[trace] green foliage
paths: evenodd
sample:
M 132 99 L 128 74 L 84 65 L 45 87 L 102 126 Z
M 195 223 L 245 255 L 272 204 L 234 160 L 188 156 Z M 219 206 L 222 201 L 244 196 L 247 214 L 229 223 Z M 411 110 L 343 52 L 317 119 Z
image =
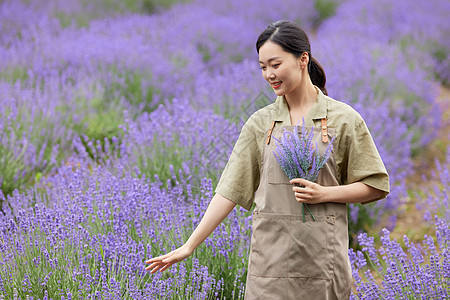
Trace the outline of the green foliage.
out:
M 61 28 L 66 28 L 71 26 L 74 25 L 78 28 L 85 28 L 89 27 L 89 24 L 91 20 L 95 18 L 93 15 L 86 14 L 86 13 L 73 16 L 62 11 L 59 11 L 55 13 L 55 17 L 59 20 Z
M 151 81 L 152 75 L 144 72 L 140 73 L 136 71 L 123 70 L 119 70 L 117 66 L 112 66 L 109 71 L 114 79 L 111 83 L 102 82 L 101 85 L 103 86 L 104 90 L 103 98 L 107 101 L 118 101 L 122 98 L 126 100 L 130 104 L 135 107 L 139 107 L 139 112 L 152 112 L 161 102 L 154 103 L 155 95 L 159 95 L 161 91 L 150 84 L 146 87 L 145 81 Z
M 162 142 L 159 142 L 157 136 L 153 135 L 153 143 L 151 147 L 141 147 L 137 144 L 136 151 L 134 154 L 137 159 L 137 165 L 140 171 L 148 178 L 154 178 L 156 174 L 162 182 L 165 183 L 173 178 L 174 174 L 173 173 L 174 170 L 181 170 L 184 162 L 185 162 L 189 155 L 176 141 L 169 146 Z
M 70 107 L 71 103 L 65 103 L 59 107 L 59 110 L 70 113 L 66 113 L 67 117 L 65 121 L 65 126 L 73 129 L 80 137 L 86 148 L 86 151 L 94 158 L 95 149 L 92 149 L 88 146 L 87 141 L 100 141 L 102 147 L 104 147 L 105 139 L 111 140 L 114 137 L 121 136 L 121 132 L 120 125 L 124 123 L 124 119 L 123 112 L 125 108 L 118 97 L 111 97 L 107 92 L 103 92 L 100 83 L 92 83 L 92 86 L 87 88 L 91 90 L 93 95 L 88 96 L 80 91 L 78 96 L 74 98 L 75 106 L 75 111 L 71 112 L 74 108 Z M 78 121 L 74 117 L 75 115 L 80 117 Z
M 158 8 L 168 9 L 169 8 L 174 5 L 178 3 L 186 3 L 190 1 L 191 0 L 142 0 L 142 9 L 144 9 L 147 13 L 151 14 L 157 12 Z M 136 0 L 134 0 L 125 0 L 128 2 L 132 2 Z
M 334 15 L 336 11 L 336 9 L 339 4 L 339 2 L 335 0 L 316 0 L 315 3 L 315 7 L 319 14 L 318 20 L 316 22 L 316 27 L 326 19 Z
M 189 0 L 102 0 L 103 3 L 100 6 L 114 12 L 124 13 L 128 12 L 137 13 L 142 13 L 151 14 L 155 13 L 160 9 L 167 9 L 174 5 L 178 3 L 189 2 Z
M 25 189 L 32 186 L 39 173 L 45 173 L 50 171 L 53 166 L 51 162 L 53 154 L 58 162 L 62 160 L 62 152 L 59 151 L 55 152 L 55 147 L 59 147 L 61 143 L 61 139 L 53 135 L 53 131 L 54 125 L 48 117 L 41 113 L 38 113 L 32 117 L 27 107 L 19 106 L 16 116 L 11 116 L 11 112 L 5 110 L 2 115 L 5 120 L 0 120 L 0 122 L 4 122 L 9 117 L 13 117 L 14 127 L 3 125 L 4 130 L 1 135 L 10 142 L 0 144 L 0 188 L 4 195 L 10 195 L 15 189 Z M 38 162 L 38 156 L 42 153 L 42 161 Z M 41 135 L 42 131 L 46 131 L 45 138 Z M 28 131 L 30 127 L 34 128 L 32 132 Z M 34 158 L 29 156 L 34 154 Z
M 178 3 L 189 2 L 189 0 L 104 0 L 92 1 L 84 0 L 83 4 L 85 8 L 82 13 L 69 13 L 60 10 L 53 12 L 53 17 L 58 19 L 62 28 L 66 28 L 74 25 L 78 28 L 88 27 L 91 21 L 99 18 L 99 14 L 107 16 L 130 13 L 136 13 L 143 14 L 141 13 L 152 14 L 157 12 L 160 10 L 168 9 L 172 6 Z
M 217 183 L 219 174 L 215 170 L 209 169 L 206 174 L 200 174 L 200 163 L 194 163 L 194 156 L 197 150 L 191 147 L 185 147 L 179 142 L 179 137 L 175 136 L 173 140 L 170 144 L 160 141 L 155 133 L 151 146 L 149 146 L 135 144 L 133 156 L 136 158 L 136 165 L 139 169 L 142 177 L 143 174 L 147 178 L 153 179 L 156 175 L 163 183 L 166 188 L 169 181 L 174 186 L 177 180 L 181 180 L 186 181 L 194 186 L 200 186 L 201 178 L 206 177 L 211 179 L 214 185 Z M 189 167 L 190 173 L 185 175 L 184 170 L 185 165 Z M 182 176 L 179 176 L 181 171 Z
M 443 41 L 427 40 L 426 37 L 420 39 L 416 37 L 411 34 L 400 37 L 396 44 L 402 52 L 406 52 L 410 49 L 415 49 L 416 53 L 420 53 L 421 52 L 425 55 L 429 55 L 435 59 L 439 62 L 442 62 L 446 60 L 449 54 L 448 48 Z M 409 59 L 408 64 L 411 70 L 424 68 L 422 58 L 417 59 Z M 434 79 L 438 80 L 443 84 L 448 86 L 449 82 L 446 82 L 446 78 L 440 78 L 439 73 L 434 69 L 429 67 L 433 66 L 425 66 L 429 74 L 434 74 Z
M 74 127 L 75 131 L 81 134 L 84 134 L 91 139 L 103 140 L 105 138 L 111 138 L 118 135 L 119 131 L 119 125 L 124 123 L 121 108 L 117 109 L 114 105 L 111 105 L 104 100 L 106 99 L 94 97 L 96 98 L 90 99 L 90 104 L 87 99 L 77 99 L 83 104 L 81 109 L 85 114 L 79 123 L 74 123 Z
M 13 84 L 17 82 L 24 82 L 29 79 L 29 76 L 25 67 L 21 67 L 20 66 L 16 67 L 9 67 L 5 69 L 0 72 L 0 79 L 5 80 L 5 81 Z
M 105 150 L 105 140 L 107 140 L 111 143 L 113 137 L 121 136 L 121 131 L 119 127 L 123 122 L 123 114 L 120 112 L 109 107 L 106 111 L 96 110 L 87 115 L 83 118 L 81 123 L 77 124 L 73 124 L 75 131 L 82 137 L 81 140 L 91 158 L 97 160 L 101 158 L 96 155 L 99 149 L 95 148 L 98 144 L 90 144 L 89 141 L 99 141 L 101 150 Z M 98 102 L 102 104 L 102 101 Z
M 23 153 L 16 155 L 10 150 L 0 144 L 0 183 L 0 187 L 4 195 L 8 195 L 12 193 L 15 189 L 21 187 L 24 183 L 29 182 L 31 173 L 26 177 L 22 177 L 21 174 L 22 172 L 26 171 L 30 172 L 22 159 Z
M 378 212 L 374 212 L 374 208 L 369 206 L 375 205 L 373 204 L 362 205 L 360 204 L 351 204 L 357 206 L 358 206 L 358 211 L 356 223 L 351 217 L 350 212 L 350 205 L 347 205 L 348 217 L 349 248 L 357 248 L 357 236 L 361 231 L 366 232 L 370 230 L 378 221 L 374 219 L 372 215 Z

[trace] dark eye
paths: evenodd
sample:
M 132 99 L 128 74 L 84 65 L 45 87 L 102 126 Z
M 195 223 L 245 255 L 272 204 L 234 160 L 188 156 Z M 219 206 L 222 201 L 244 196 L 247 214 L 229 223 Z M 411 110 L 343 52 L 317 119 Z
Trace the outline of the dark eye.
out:
M 265 69 L 266 71 L 266 67 L 264 66 L 260 66 L 260 69 L 264 71 Z
M 274 68 L 278 68 L 280 64 L 275 64 L 271 66 Z

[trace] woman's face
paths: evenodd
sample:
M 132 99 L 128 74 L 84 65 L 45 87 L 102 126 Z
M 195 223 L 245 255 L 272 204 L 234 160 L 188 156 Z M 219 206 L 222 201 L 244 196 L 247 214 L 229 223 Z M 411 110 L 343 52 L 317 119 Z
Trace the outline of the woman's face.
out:
M 301 86 L 302 80 L 305 76 L 304 73 L 308 58 L 306 52 L 301 56 L 297 58 L 292 54 L 283 50 L 279 45 L 269 41 L 268 41 L 259 48 L 259 61 L 264 79 L 268 81 L 277 96 L 286 95 L 294 91 Z

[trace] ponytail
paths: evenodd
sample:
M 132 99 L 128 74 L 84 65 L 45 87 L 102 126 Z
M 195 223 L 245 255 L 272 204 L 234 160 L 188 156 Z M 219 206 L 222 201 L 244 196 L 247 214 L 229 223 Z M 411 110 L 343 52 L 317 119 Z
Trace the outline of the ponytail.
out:
M 317 60 L 311 56 L 310 55 L 311 61 L 310 59 L 309 69 L 309 73 L 312 83 L 321 89 L 322 92 L 326 95 L 328 95 L 325 85 L 326 83 L 326 77 L 325 72 L 323 68 Z

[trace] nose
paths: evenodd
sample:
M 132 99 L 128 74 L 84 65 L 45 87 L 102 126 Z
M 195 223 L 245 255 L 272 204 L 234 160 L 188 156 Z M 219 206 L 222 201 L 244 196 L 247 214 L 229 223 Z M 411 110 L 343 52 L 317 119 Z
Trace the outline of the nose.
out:
M 270 68 L 271 69 L 267 69 L 266 74 L 265 73 L 266 80 L 273 79 L 276 77 L 274 73 L 274 70 Z

